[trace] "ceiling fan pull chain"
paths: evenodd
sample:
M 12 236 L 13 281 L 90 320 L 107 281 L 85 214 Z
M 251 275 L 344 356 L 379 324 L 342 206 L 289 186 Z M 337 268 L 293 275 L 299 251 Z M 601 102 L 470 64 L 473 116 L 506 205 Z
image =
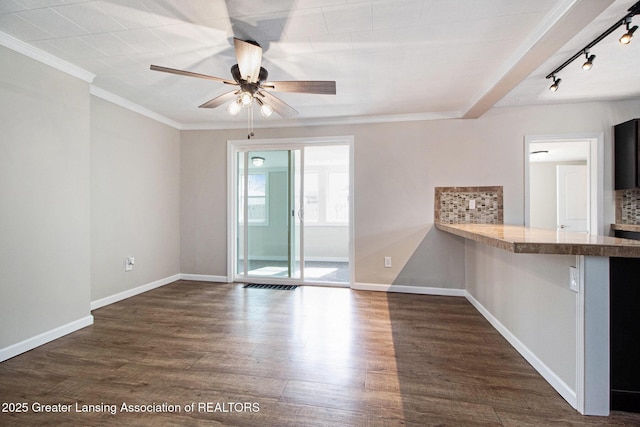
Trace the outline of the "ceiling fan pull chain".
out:
M 247 139 L 250 139 L 253 135 L 254 137 L 253 124 L 253 103 L 251 103 L 248 108 L 248 116 L 247 114 L 248 120 L 248 134 Z

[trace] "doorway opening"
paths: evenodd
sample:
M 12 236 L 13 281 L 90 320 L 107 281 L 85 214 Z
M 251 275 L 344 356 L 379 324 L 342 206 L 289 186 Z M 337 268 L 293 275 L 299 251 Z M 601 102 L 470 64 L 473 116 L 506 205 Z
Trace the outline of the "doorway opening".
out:
M 229 256 L 228 275 L 230 280 L 257 283 L 282 283 L 329 284 L 336 286 L 349 286 L 352 279 L 352 212 L 351 205 L 352 183 L 352 137 L 318 139 L 229 141 L 228 149 L 229 161 Z
M 601 233 L 603 176 L 602 171 L 602 134 L 543 136 L 525 136 L 524 164 L 525 168 L 525 226 L 597 234 Z

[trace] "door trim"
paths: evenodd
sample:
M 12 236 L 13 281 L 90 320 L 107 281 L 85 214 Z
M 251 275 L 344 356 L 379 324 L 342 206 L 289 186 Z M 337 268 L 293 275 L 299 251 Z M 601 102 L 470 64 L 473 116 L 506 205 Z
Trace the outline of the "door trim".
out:
M 335 283 L 310 282 L 305 280 L 301 282 L 306 285 L 339 286 L 349 287 L 355 282 L 354 251 L 354 210 L 354 135 L 341 136 L 297 138 L 258 139 L 227 140 L 227 271 L 226 276 L 229 283 L 235 280 L 234 275 L 237 249 L 236 240 L 236 227 L 235 220 L 237 216 L 237 207 L 235 203 L 237 188 L 235 177 L 238 171 L 236 161 L 236 156 L 239 151 L 258 150 L 264 149 L 275 150 L 290 150 L 307 146 L 330 145 L 347 145 L 349 149 L 349 192 L 350 196 L 349 215 L 349 264 L 350 282 L 345 284 Z M 279 278 L 275 279 L 256 278 L 255 282 L 268 283 L 281 283 L 289 281 L 300 283 L 300 279 Z

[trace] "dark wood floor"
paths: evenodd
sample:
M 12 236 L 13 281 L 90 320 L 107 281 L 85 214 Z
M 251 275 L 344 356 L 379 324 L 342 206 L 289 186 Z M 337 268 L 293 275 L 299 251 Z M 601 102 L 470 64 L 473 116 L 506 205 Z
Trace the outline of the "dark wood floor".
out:
M 29 413 L 0 414 L 0 425 L 212 425 L 267 426 L 342 426 L 449 425 L 453 426 L 640 425 L 640 414 L 614 413 L 610 418 L 582 417 L 555 392 L 463 298 L 376 293 L 334 288 L 301 287 L 294 291 L 243 289 L 241 285 L 214 284 L 181 281 L 94 311 L 96 324 L 0 364 L 0 402 L 28 403 Z M 165 404 L 180 406 L 181 412 L 123 413 L 122 404 L 133 405 Z M 71 405 L 72 413 L 33 413 L 36 404 Z M 88 412 L 76 412 L 76 403 L 81 410 L 84 405 L 97 405 Z M 115 415 L 110 414 L 108 405 L 116 405 Z M 184 412 L 195 402 L 194 413 Z

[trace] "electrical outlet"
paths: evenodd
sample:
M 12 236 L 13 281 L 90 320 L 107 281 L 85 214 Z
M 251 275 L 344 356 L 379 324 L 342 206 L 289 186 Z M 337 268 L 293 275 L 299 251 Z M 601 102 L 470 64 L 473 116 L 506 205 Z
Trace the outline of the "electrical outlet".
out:
M 392 266 L 392 261 L 391 257 L 384 257 L 384 267 L 387 268 L 391 268 Z
M 574 291 L 575 292 L 579 292 L 579 278 L 578 269 L 575 267 L 570 267 L 570 289 Z

